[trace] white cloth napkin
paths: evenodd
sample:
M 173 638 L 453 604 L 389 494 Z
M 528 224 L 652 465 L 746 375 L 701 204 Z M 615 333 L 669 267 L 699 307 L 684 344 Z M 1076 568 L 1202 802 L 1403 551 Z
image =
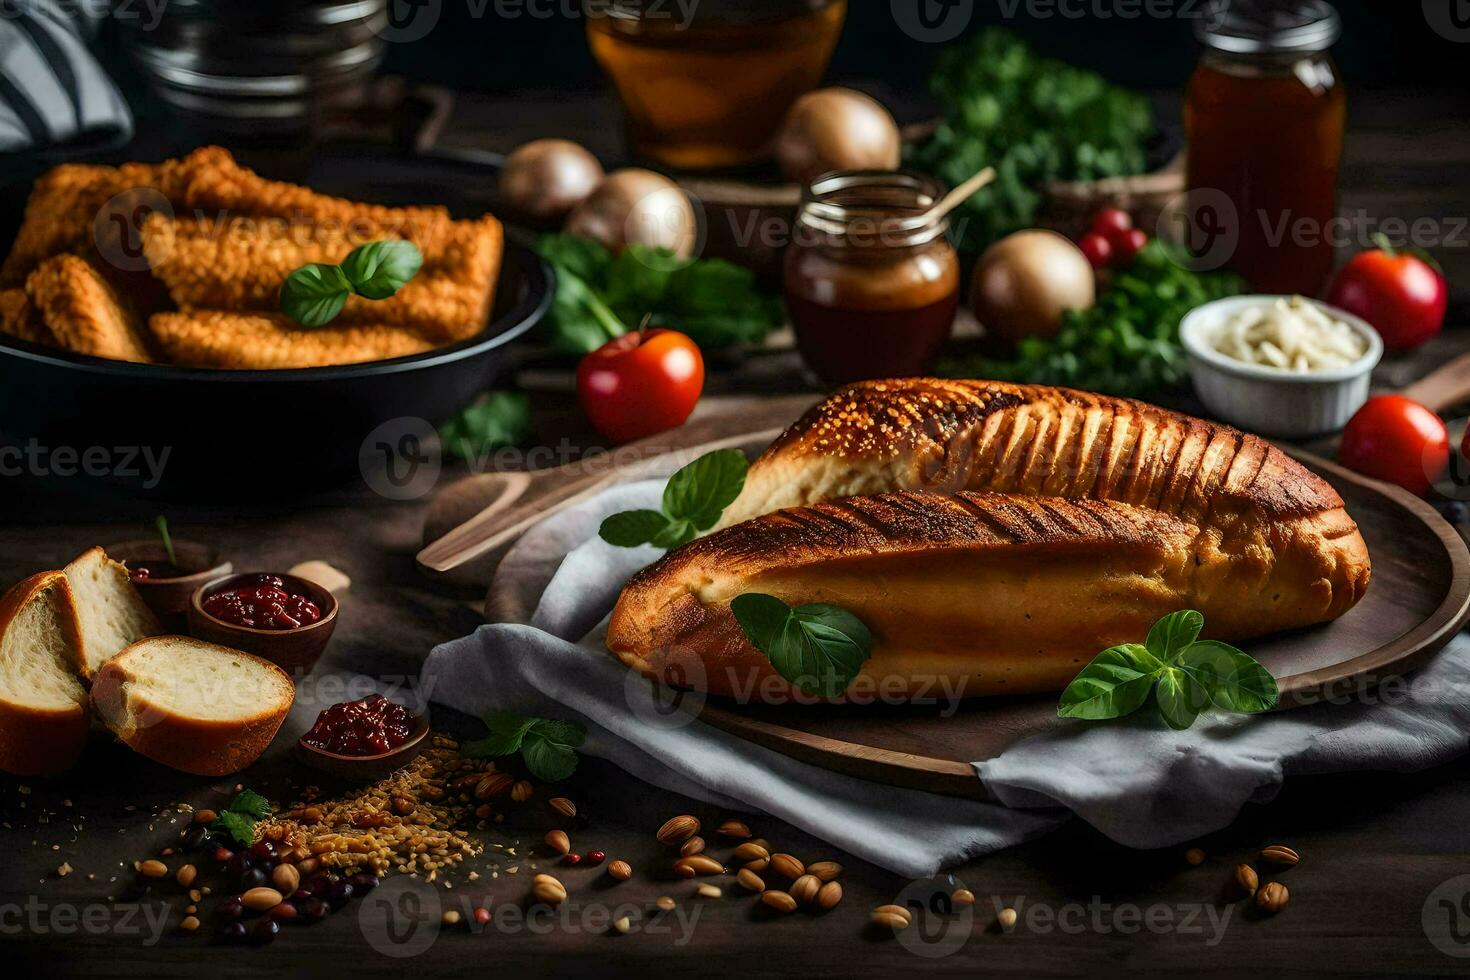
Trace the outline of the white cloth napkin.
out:
M 1188 732 L 1173 732 L 1141 720 L 1069 725 L 1021 742 L 994 759 L 975 762 L 977 775 L 1003 806 L 884 786 L 814 767 L 737 738 L 696 720 L 699 696 L 671 699 L 609 657 L 603 644 L 607 617 L 626 578 L 660 554 L 655 548 L 617 549 L 595 537 L 602 518 L 621 510 L 659 506 L 662 479 L 614 487 L 541 523 L 524 536 L 496 571 L 503 608 L 535 609 L 527 623 L 493 624 L 433 650 L 423 672 L 424 693 L 434 701 L 474 715 L 495 709 L 581 720 L 590 732 L 584 751 L 610 760 L 639 779 L 719 805 L 766 812 L 899 875 L 918 877 L 1045 833 L 1075 813 L 1121 844 L 1143 848 L 1179 843 L 1228 825 L 1242 806 L 1274 797 L 1286 775 L 1365 769 L 1408 771 L 1444 762 L 1466 750 L 1470 727 L 1470 641 L 1463 635 L 1410 681 L 1344 704 L 1325 704 L 1264 717 L 1206 715 Z

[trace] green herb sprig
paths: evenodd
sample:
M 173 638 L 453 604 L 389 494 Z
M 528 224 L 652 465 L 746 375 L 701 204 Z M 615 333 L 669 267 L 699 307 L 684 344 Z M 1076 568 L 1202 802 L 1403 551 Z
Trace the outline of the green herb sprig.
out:
M 414 243 L 401 240 L 385 240 L 366 243 L 352 250 L 340 265 L 313 263 L 299 268 L 286 277 L 280 292 L 280 310 L 303 326 L 319 328 L 337 317 L 350 296 L 355 294 L 371 300 L 382 300 L 391 297 L 417 274 L 423 263 L 422 253 Z
M 255 824 L 269 816 L 271 808 L 268 800 L 260 794 L 248 789 L 239 792 L 226 810 L 218 812 L 212 826 L 227 831 L 236 842 L 247 845 L 253 843 Z
M 495 449 L 525 444 L 530 434 L 530 411 L 528 395 L 519 392 L 491 391 L 443 423 L 438 430 L 443 451 L 463 460 L 478 460 Z
M 1187 312 L 1209 301 L 1246 291 L 1245 282 L 1231 272 L 1195 272 L 1187 267 L 1188 257 L 1167 243 L 1154 238 L 1140 251 L 1130 269 L 1119 273 L 1090 310 L 1066 312 L 1058 335 L 1050 338 L 1030 337 L 1019 341 L 1015 357 L 1007 360 L 968 356 L 952 357 L 940 362 L 938 373 L 956 377 L 981 377 L 999 380 L 1073 387 L 1114 395 L 1141 396 L 1182 384 L 1188 374 L 1188 362 L 1179 339 L 1179 326 Z
M 627 511 L 611 515 L 602 522 L 598 533 L 603 540 L 618 547 L 636 547 L 648 543 L 667 550 L 686 543 L 718 522 L 725 508 L 738 497 L 744 485 L 748 464 L 743 454 L 732 448 L 705 454 L 677 471 L 670 477 L 663 494 L 660 511 L 650 510 Z
M 169 563 L 178 569 L 179 565 L 169 529 L 166 517 L 160 514 L 155 517 L 155 527 L 163 545 Z
M 489 732 L 485 737 L 461 744 L 461 754 L 473 758 L 491 758 L 505 756 L 520 752 L 527 769 L 534 777 L 545 782 L 558 782 L 571 776 L 578 766 L 577 748 L 585 743 L 586 727 L 577 722 L 524 717 L 512 711 L 496 711 L 483 718 Z
M 760 593 L 745 593 L 731 601 L 731 610 L 745 635 L 771 662 L 776 672 L 802 692 L 823 697 L 835 697 L 844 692 L 872 654 L 872 636 L 865 624 L 851 612 L 832 604 L 810 604 L 793 607 L 776 597 Z
M 1100 652 L 1063 691 L 1058 707 L 1059 717 L 1098 720 L 1122 717 L 1139 710 L 1152 695 L 1165 722 L 1176 730 L 1188 729 L 1208 706 L 1235 713 L 1260 713 L 1274 708 L 1280 695 L 1275 681 L 1262 665 L 1244 652 L 1222 642 L 1198 639 L 1204 622 L 1201 612 L 1186 609 L 1165 616 L 1152 626 L 1143 644 L 1126 643 Z
M 553 348 L 567 355 L 587 354 L 646 319 L 649 326 L 679 330 L 705 349 L 757 343 L 784 321 L 780 299 L 758 287 L 753 272 L 719 259 L 680 260 L 670 250 L 631 245 L 616 256 L 596 241 L 561 232 L 542 237 L 536 249 L 555 268 L 557 285 L 552 307 L 543 327 Z

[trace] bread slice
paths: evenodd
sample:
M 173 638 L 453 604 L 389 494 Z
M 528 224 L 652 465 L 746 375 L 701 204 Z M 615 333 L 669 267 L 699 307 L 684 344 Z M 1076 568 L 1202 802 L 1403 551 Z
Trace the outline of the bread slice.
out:
M 23 777 L 61 772 L 78 760 L 90 729 L 86 691 L 72 670 L 80 642 L 75 607 L 66 576 L 57 570 L 36 574 L 15 585 L 0 600 L 0 770 Z
M 101 547 L 93 547 L 69 563 L 64 570 L 74 599 L 80 623 L 81 640 L 75 670 L 89 682 L 105 662 L 125 647 L 146 637 L 164 632 L 160 622 L 133 585 L 125 566 L 109 558 Z
M 90 699 L 105 725 L 132 749 L 159 763 L 196 775 L 219 776 L 236 772 L 254 762 L 270 744 L 294 701 L 294 686 L 289 676 L 274 664 L 243 652 L 181 636 L 159 636 L 140 640 L 106 662 L 93 680 Z

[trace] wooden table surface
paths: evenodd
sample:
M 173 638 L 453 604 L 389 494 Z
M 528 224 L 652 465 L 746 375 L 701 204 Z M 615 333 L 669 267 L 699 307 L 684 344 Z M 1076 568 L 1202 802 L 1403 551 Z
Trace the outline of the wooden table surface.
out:
M 154 916 L 172 902 L 160 933 L 146 917 L 110 901 L 130 875 L 123 865 L 153 854 L 178 831 L 171 804 L 219 807 L 239 781 L 286 799 L 295 771 L 280 749 L 239 779 L 207 780 L 170 773 L 130 754 L 99 733 L 76 771 L 51 782 L 0 777 L 0 929 L 7 958 L 22 969 L 94 976 L 489 974 L 513 975 L 891 975 L 905 972 L 1059 975 L 1125 970 L 1159 974 L 1470 972 L 1470 881 L 1469 760 L 1419 774 L 1294 777 L 1276 800 L 1246 806 L 1228 830 L 1198 842 L 1207 858 L 1193 867 L 1179 847 L 1144 853 L 1119 847 L 1077 821 L 1049 836 L 953 870 L 978 899 L 970 919 L 930 920 L 900 942 L 865 926 L 869 909 L 897 898 L 910 882 L 857 861 L 774 819 L 747 817 L 757 834 L 808 861 L 829 858 L 844 863 L 845 901 L 827 915 L 770 918 L 729 882 L 724 898 L 706 901 L 665 871 L 669 855 L 652 835 L 667 817 L 688 811 L 713 826 L 725 814 L 643 784 L 610 765 L 587 759 L 564 791 L 590 816 L 576 843 L 631 862 L 635 879 L 611 889 L 592 885 L 599 872 L 569 869 L 573 913 L 557 922 L 419 936 L 412 959 L 384 955 L 369 941 L 383 934 L 353 906 L 318 926 L 290 929 L 265 949 L 226 947 L 173 932 L 184 902 L 169 888 L 147 906 Z M 354 578 L 337 635 L 314 677 L 414 677 L 430 647 L 476 627 L 465 595 L 433 587 L 414 568 L 425 502 L 391 502 L 358 485 L 301 499 L 271 499 L 248 506 L 174 502 L 164 505 L 178 536 L 215 542 L 241 569 L 285 567 L 310 557 L 330 560 Z M 1344 206 L 1409 217 L 1465 215 L 1470 128 L 1457 95 L 1422 102 L 1398 95 L 1361 105 L 1344 174 Z M 53 481 L 7 478 L 0 482 L 0 586 L 61 563 L 87 546 L 140 536 L 161 505 Z M 1273 842 L 1289 844 L 1304 860 L 1282 876 L 1293 896 L 1284 913 L 1264 920 L 1227 901 L 1225 887 L 1236 864 Z M 472 863 L 482 876 L 438 893 L 444 901 L 492 899 L 496 908 L 525 901 L 530 867 L 492 877 L 487 858 Z M 534 800 L 481 837 L 532 854 L 554 817 Z M 1470 331 L 1452 330 L 1420 354 L 1385 365 L 1380 380 L 1398 386 L 1470 345 Z M 544 392 L 537 396 L 539 437 L 585 439 L 567 396 Z M 608 934 L 608 911 L 627 904 L 648 910 L 665 893 L 678 899 L 678 914 L 648 921 L 652 928 L 624 936 Z M 1462 243 L 1439 252 L 1459 283 L 1470 284 L 1470 253 Z M 776 358 L 760 378 L 762 388 L 795 387 L 789 361 Z M 1017 907 L 1021 923 L 1007 934 L 994 925 L 999 906 Z M 487 128 L 511 110 L 482 104 L 476 120 Z M 470 720 L 436 713 L 435 723 L 455 729 Z M 519 135 L 508 130 L 485 145 L 512 145 Z

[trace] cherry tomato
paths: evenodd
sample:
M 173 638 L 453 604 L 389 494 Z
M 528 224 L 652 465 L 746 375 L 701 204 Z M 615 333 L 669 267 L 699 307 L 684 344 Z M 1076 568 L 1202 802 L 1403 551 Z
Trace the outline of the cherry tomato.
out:
M 701 395 L 705 371 L 699 348 L 689 337 L 673 330 L 654 329 L 631 332 L 616 338 L 584 357 L 577 370 L 578 395 L 585 414 L 599 433 L 614 443 L 629 442 L 677 427 L 687 419 Z
M 1338 274 L 1327 295 L 1328 303 L 1362 318 L 1378 331 L 1388 351 L 1402 351 L 1421 345 L 1440 331 L 1444 321 L 1448 297 L 1447 285 L 1441 273 L 1430 264 L 1417 256 L 1386 247 L 1361 253 L 1349 261 Z
M 1123 234 L 1133 229 L 1133 222 L 1131 216 L 1125 211 L 1118 208 L 1107 207 L 1100 210 L 1094 215 L 1091 227 L 1092 231 L 1108 239 L 1111 243 L 1116 244 L 1116 240 Z
M 1078 241 L 1078 246 L 1093 268 L 1099 270 L 1107 268 L 1112 262 L 1114 251 L 1113 246 L 1107 237 L 1097 232 L 1089 232 Z
M 1134 228 L 1124 232 L 1112 240 L 1114 252 L 1113 264 L 1120 269 L 1131 266 L 1139 253 L 1149 240 L 1147 234 L 1141 229 Z
M 1338 456 L 1341 463 L 1360 473 L 1398 485 L 1420 496 L 1426 496 L 1447 465 L 1450 450 L 1448 431 L 1443 421 L 1425 406 L 1401 395 L 1381 395 L 1370 398 L 1351 419 L 1344 430 Z

